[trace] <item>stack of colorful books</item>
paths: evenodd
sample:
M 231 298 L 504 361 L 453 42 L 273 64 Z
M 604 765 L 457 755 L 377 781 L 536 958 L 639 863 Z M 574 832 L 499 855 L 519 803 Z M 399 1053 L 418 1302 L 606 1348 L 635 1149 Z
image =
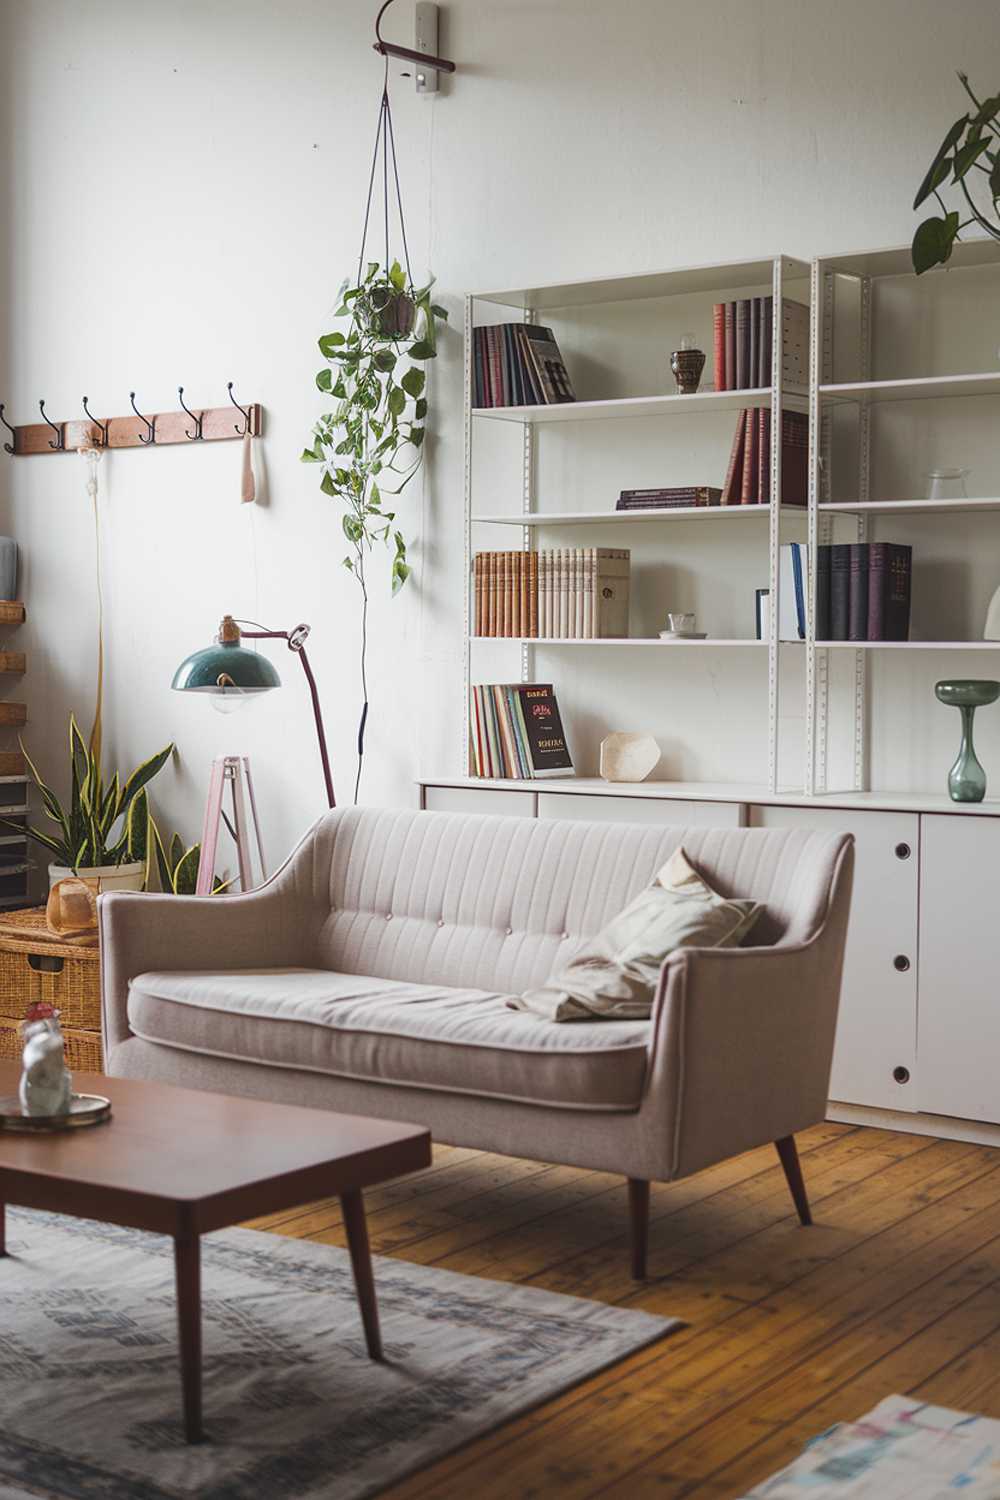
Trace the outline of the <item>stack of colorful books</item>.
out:
M 626 489 L 621 491 L 616 506 L 618 511 L 705 507 L 718 506 L 721 502 L 722 490 L 708 486 L 677 486 L 645 489 Z
M 509 779 L 528 779 L 572 773 L 573 767 L 552 685 L 518 683 L 502 685 L 474 684 L 470 691 L 470 771 L 474 776 Z
M 629 549 L 562 548 L 543 551 L 482 552 L 475 555 L 473 565 L 474 633 L 477 637 L 595 639 L 628 636 L 630 557 Z
M 766 296 L 714 304 L 713 313 L 713 337 L 715 389 L 719 391 L 765 388 L 772 385 L 773 297 Z M 782 299 L 782 380 L 793 385 L 807 386 L 809 375 L 810 314 L 808 306 L 789 299 Z
M 473 405 L 478 409 L 514 405 L 540 405 L 573 402 L 576 398 L 560 351 L 551 329 L 525 323 L 507 323 L 497 325 L 476 327 L 473 331 Z

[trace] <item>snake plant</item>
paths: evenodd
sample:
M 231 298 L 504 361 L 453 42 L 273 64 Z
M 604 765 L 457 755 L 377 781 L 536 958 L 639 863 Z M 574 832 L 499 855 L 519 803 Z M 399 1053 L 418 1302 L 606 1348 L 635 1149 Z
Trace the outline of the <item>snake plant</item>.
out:
M 39 792 L 46 817 L 53 826 L 49 831 L 30 826 L 26 829 L 4 818 L 3 825 L 21 832 L 51 852 L 53 862 L 78 872 L 82 869 L 148 861 L 150 836 L 150 821 L 147 786 L 167 762 L 174 748 L 172 743 L 138 766 L 123 782 L 117 771 L 106 781 L 95 749 L 88 747 L 72 714 L 69 727 L 71 775 L 71 795 L 66 808 L 45 782 L 22 744 L 28 770 Z

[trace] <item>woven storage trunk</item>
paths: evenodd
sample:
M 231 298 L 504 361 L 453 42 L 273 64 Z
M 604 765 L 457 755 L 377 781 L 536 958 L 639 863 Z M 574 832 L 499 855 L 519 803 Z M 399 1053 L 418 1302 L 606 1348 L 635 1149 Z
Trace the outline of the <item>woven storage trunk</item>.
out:
M 66 1046 L 67 1063 L 71 1069 L 100 1071 L 102 1065 L 100 1040 L 101 1018 L 99 957 L 97 947 L 85 948 L 61 942 L 47 932 L 44 907 L 11 913 L 0 918 L 0 1059 L 21 1056 L 20 1025 L 28 1005 L 35 1001 L 48 1001 L 58 1010 Z

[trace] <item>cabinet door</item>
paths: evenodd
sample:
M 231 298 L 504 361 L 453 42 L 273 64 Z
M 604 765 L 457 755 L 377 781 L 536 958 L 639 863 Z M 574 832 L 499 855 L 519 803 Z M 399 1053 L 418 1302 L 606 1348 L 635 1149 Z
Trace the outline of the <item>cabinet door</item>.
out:
M 1000 866 L 1000 819 L 970 815 L 928 815 L 921 819 L 920 964 L 918 993 L 919 1049 L 919 1106 L 922 1111 L 1000 1123 L 1000 924 L 997 909 L 998 870 Z
M 538 817 L 592 822 L 605 821 L 655 824 L 664 826 L 729 828 L 742 826 L 743 804 L 628 796 L 576 794 L 538 791 Z
M 908 1111 L 920 1109 L 916 1083 L 917 912 L 919 820 L 915 814 L 849 810 L 757 806 L 749 809 L 752 827 L 809 827 L 855 834 L 854 884 L 830 1094 L 835 1101 Z
M 424 810 L 530 817 L 535 817 L 535 796 L 534 792 L 470 787 L 449 787 L 426 785 L 424 789 Z

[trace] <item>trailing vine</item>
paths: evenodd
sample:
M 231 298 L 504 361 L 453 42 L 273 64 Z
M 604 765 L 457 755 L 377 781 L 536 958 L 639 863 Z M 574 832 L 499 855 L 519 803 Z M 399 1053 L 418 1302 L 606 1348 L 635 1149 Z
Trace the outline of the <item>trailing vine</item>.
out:
M 335 317 L 348 320 L 346 329 L 323 334 L 318 344 L 326 363 L 316 376 L 317 389 L 333 397 L 338 405 L 317 420 L 312 445 L 304 450 L 301 460 L 322 466 L 321 491 L 343 505 L 341 525 L 350 550 L 342 562 L 358 583 L 362 597 L 361 672 L 364 704 L 358 738 L 358 767 L 354 801 L 359 790 L 368 704 L 366 671 L 368 591 L 367 563 L 376 543 L 392 547 L 391 590 L 395 596 L 411 574 L 405 539 L 394 509 L 386 508 L 386 497 L 397 497 L 417 472 L 422 460 L 428 410 L 425 364 L 436 356 L 436 323 L 447 318 L 446 310 L 430 301 L 430 285 L 415 290 L 397 260 L 385 271 L 378 262 L 370 262 L 355 284 L 343 283 Z

